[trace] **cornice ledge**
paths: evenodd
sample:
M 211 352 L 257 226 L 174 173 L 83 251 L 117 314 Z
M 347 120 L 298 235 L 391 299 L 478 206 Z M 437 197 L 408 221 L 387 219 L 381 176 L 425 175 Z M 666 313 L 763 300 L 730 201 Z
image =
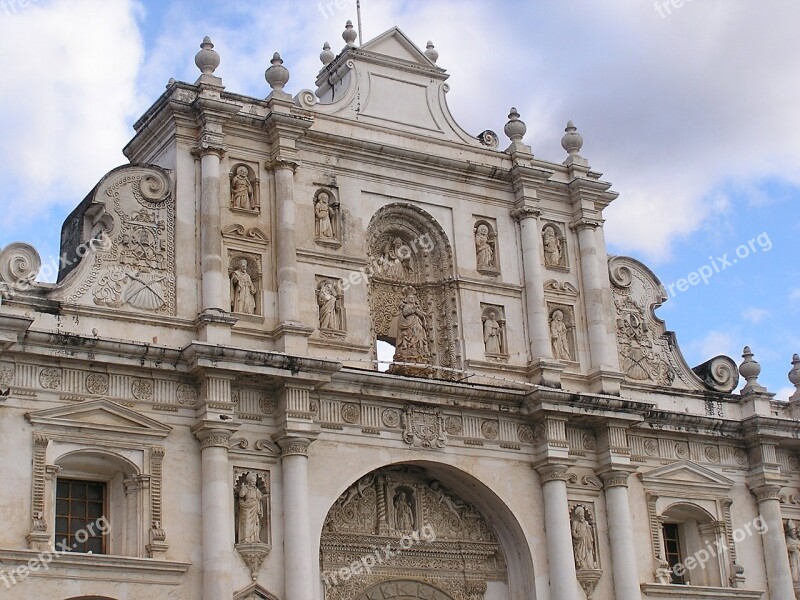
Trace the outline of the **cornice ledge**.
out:
M 587 393 L 578 393 L 539 386 L 528 394 L 528 405 L 535 410 L 562 409 L 567 406 L 597 414 L 602 413 L 613 412 L 616 418 L 626 418 L 624 414 L 621 415 L 617 413 L 627 413 L 629 417 L 625 420 L 642 421 L 653 408 L 652 404 L 638 401 L 628 400 L 615 396 Z
M 149 558 L 140 558 L 106 555 L 67 553 L 55 557 L 49 564 L 50 569 L 59 568 L 83 570 L 98 570 L 117 575 L 127 572 L 134 572 L 143 574 L 172 576 L 180 576 L 187 572 L 192 565 L 188 563 L 173 561 L 166 561 Z M 38 550 L 0 550 L 0 561 L 13 563 L 26 564 L 29 560 L 34 559 L 42 553 Z M 174 585 L 178 585 L 177 579 Z
M 800 421 L 794 419 L 770 417 L 759 415 L 753 415 L 739 422 L 742 436 L 749 441 L 758 441 L 763 442 L 768 438 L 774 438 L 774 441 L 785 439 L 796 439 L 800 438 Z
M 674 427 L 683 432 L 737 436 L 741 434 L 741 422 L 730 419 L 724 419 L 702 415 L 680 413 L 652 407 L 645 417 L 645 424 L 655 428 L 664 427 Z
M 342 366 L 341 362 L 295 356 L 282 353 L 239 348 L 194 341 L 183 348 L 181 352 L 190 369 L 194 371 L 210 370 L 215 372 L 226 371 L 236 373 L 245 372 L 285 378 L 289 377 L 294 380 L 316 382 L 328 382 L 333 374 L 340 370 Z

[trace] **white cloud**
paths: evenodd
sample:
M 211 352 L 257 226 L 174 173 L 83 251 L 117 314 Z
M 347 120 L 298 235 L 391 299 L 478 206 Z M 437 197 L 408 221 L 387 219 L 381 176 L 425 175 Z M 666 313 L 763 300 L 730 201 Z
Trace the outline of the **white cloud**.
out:
M 790 300 L 800 300 L 800 288 L 798 288 L 791 291 L 789 296 Z
M 9 227 L 12 223 L 29 222 L 59 203 L 68 211 L 78 203 L 106 171 L 125 161 L 120 150 L 129 136 L 127 121 L 132 114 L 136 99 L 135 78 L 142 58 L 143 48 L 135 18 L 138 7 L 132 0 L 54 0 L 46 4 L 32 4 L 11 14 L 0 14 L 0 38 L 7 50 L 3 70 L 3 93 L 0 100 L 0 196 L 7 199 L 2 226 Z
M 789 399 L 796 391 L 794 387 L 786 387 L 779 389 L 776 393 L 775 399 L 781 401 L 788 401 Z
M 725 355 L 736 359 L 741 353 L 741 349 L 737 350 L 737 343 L 734 337 L 728 333 L 713 330 L 706 333 L 704 337 L 688 342 L 686 345 L 687 350 L 697 356 L 702 357 L 701 360 L 706 360 L 719 355 Z
M 766 318 L 770 315 L 769 311 L 765 309 L 755 308 L 749 308 L 742 311 L 741 316 L 745 319 L 756 325 L 762 322 Z

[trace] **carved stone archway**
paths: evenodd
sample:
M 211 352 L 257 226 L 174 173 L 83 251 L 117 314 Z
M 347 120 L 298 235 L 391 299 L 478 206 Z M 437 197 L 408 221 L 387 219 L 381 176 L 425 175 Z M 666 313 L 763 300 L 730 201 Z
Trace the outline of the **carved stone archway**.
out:
M 426 583 L 412 580 L 401 580 L 399 581 L 391 581 L 382 583 L 375 586 L 358 598 L 358 600 L 453 600 L 451 597 L 440 590 Z
M 508 566 L 499 539 L 491 526 L 475 506 L 455 493 L 423 467 L 407 464 L 378 469 L 362 477 L 339 497 L 329 511 L 323 527 L 320 548 L 320 567 L 326 600 L 414 600 L 421 598 L 432 600 L 483 600 L 489 582 L 508 583 Z
M 368 227 L 367 242 L 370 260 L 369 297 L 373 338 L 398 346 L 397 317 L 401 302 L 410 292 L 415 295 L 424 318 L 425 340 L 426 349 L 410 360 L 407 354 L 402 360 L 420 364 L 419 368 L 394 368 L 394 372 L 438 377 L 445 379 L 455 378 L 454 369 L 461 369 L 462 361 L 459 338 L 457 291 L 457 283 L 453 280 L 454 270 L 453 251 L 446 233 L 429 213 L 413 205 L 402 203 L 392 203 L 383 207 L 374 214 Z

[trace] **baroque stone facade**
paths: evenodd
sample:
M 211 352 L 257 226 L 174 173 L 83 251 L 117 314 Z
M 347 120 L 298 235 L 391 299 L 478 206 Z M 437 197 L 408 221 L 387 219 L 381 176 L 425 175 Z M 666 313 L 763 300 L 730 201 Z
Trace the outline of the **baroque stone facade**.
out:
M 509 145 L 488 129 L 476 137 L 459 128 L 447 107 L 448 77 L 431 42 L 423 51 L 396 27 L 360 46 L 349 22 L 338 55 L 325 44 L 316 90 L 284 91 L 291 73 L 277 52 L 265 74 L 271 93 L 263 100 L 228 92 L 216 72 L 221 60 L 207 37 L 195 59 L 201 74 L 195 83 L 174 82 L 138 122 L 125 152 L 131 163 L 107 173 L 65 221 L 61 235 L 64 264 L 55 285 L 35 281 L 41 260 L 33 247 L 17 242 L 0 251 L 0 435 L 10 449 L 0 492 L 0 593 L 8 598 L 225 600 L 502 600 L 791 599 L 800 589 L 800 462 L 796 440 L 800 403 L 800 357 L 793 357 L 790 380 L 798 389 L 789 403 L 779 403 L 757 382 L 760 369 L 749 347 L 740 366 L 723 355 L 691 368 L 655 311 L 667 298 L 657 276 L 635 259 L 606 255 L 602 211 L 618 196 L 580 154 L 584 140 L 570 121 L 563 138 L 564 162 L 534 158 L 520 113 L 512 107 L 504 129 Z

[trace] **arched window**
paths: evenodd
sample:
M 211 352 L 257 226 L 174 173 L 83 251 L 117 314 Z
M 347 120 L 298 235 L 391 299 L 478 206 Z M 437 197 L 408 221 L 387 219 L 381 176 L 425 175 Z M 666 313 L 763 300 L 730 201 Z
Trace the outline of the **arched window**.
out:
M 721 571 L 724 567 L 725 556 L 721 549 L 725 547 L 723 543 L 724 526 L 700 507 L 687 503 L 681 503 L 670 506 L 661 515 L 664 552 L 671 574 L 671 584 L 722 587 Z

